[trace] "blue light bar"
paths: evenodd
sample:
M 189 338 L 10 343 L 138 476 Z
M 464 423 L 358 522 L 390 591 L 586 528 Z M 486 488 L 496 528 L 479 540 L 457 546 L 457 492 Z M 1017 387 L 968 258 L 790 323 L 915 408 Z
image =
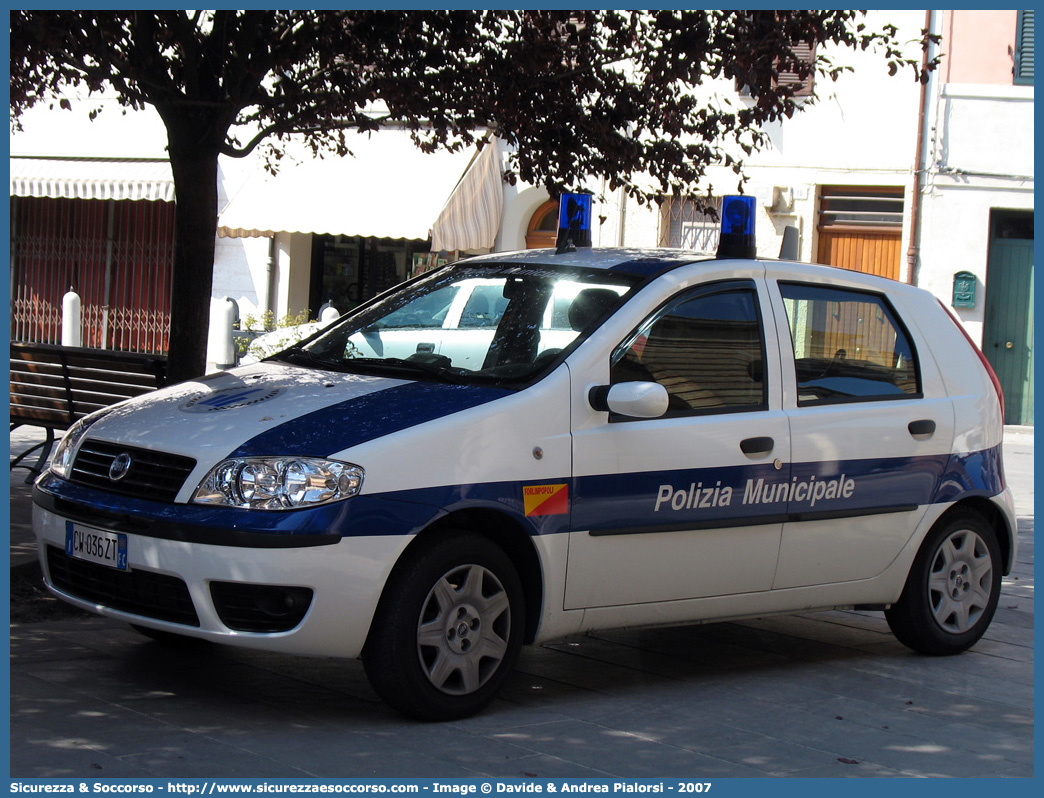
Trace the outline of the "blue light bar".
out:
M 723 197 L 720 237 L 717 258 L 756 258 L 755 223 L 756 204 L 754 197 L 739 195 L 732 195 Z
M 592 247 L 592 221 L 591 217 L 592 203 L 592 194 L 562 194 L 560 198 L 559 227 L 556 243 L 556 254 L 573 251 L 578 247 Z

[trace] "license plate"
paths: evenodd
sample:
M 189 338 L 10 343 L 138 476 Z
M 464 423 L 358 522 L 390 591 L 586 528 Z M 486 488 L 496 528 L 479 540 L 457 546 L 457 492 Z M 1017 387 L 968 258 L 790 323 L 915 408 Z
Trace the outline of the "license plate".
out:
M 127 535 L 82 526 L 67 521 L 66 530 L 65 552 L 69 557 L 94 562 L 122 571 L 128 570 L 128 550 Z

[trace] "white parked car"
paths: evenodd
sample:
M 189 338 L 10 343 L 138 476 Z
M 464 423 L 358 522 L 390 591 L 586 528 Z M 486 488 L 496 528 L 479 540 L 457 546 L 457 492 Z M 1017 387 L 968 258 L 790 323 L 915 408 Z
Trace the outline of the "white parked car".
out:
M 251 340 L 246 351 L 239 359 L 239 365 L 249 365 L 296 344 L 327 326 L 330 322 L 313 321 L 302 324 L 283 327 L 261 334 Z
M 994 616 L 1002 581 L 1016 558 L 1015 518 L 1001 463 L 1002 398 L 984 359 L 937 300 L 918 288 L 837 269 L 769 260 L 700 258 L 681 251 L 580 250 L 573 252 L 531 251 L 474 258 L 423 276 L 341 318 L 310 340 L 256 364 L 194 380 L 106 409 L 71 428 L 34 490 L 34 524 L 47 585 L 65 601 L 150 631 L 305 655 L 361 657 L 377 694 L 404 713 L 433 720 L 465 716 L 489 704 L 507 677 L 523 645 L 601 628 L 688 622 L 842 607 L 882 609 L 898 639 L 920 652 L 951 655 L 976 643 Z
M 502 292 L 503 281 L 475 278 L 460 281 L 427 294 L 424 298 L 385 317 L 373 328 L 356 332 L 349 341 L 357 357 L 406 357 L 419 353 L 448 355 L 461 367 L 474 366 L 486 351 L 508 303 Z M 568 308 L 582 286 L 566 280 L 556 284 L 553 295 L 547 301 L 540 323 L 541 335 L 540 352 L 571 340 L 575 335 L 568 322 Z M 330 322 L 316 321 L 275 330 L 255 339 L 240 365 L 248 365 L 292 346 L 324 329 Z

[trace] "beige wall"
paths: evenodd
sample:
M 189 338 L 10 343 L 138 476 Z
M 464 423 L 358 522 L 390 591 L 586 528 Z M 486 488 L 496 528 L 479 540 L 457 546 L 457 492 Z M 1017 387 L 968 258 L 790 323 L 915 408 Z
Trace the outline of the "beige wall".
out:
M 1016 40 L 1017 10 L 960 10 L 943 12 L 942 37 L 941 49 L 943 53 L 942 72 L 944 83 L 1012 84 L 1013 52 Z

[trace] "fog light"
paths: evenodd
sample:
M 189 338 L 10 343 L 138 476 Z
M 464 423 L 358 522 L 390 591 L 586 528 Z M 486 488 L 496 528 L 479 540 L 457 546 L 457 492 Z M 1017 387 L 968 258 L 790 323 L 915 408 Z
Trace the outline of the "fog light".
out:
M 274 633 L 290 631 L 301 623 L 309 608 L 313 597 L 313 589 L 302 587 L 223 582 L 212 582 L 210 586 L 211 596 L 220 619 L 225 626 L 235 631 L 262 633 Z

